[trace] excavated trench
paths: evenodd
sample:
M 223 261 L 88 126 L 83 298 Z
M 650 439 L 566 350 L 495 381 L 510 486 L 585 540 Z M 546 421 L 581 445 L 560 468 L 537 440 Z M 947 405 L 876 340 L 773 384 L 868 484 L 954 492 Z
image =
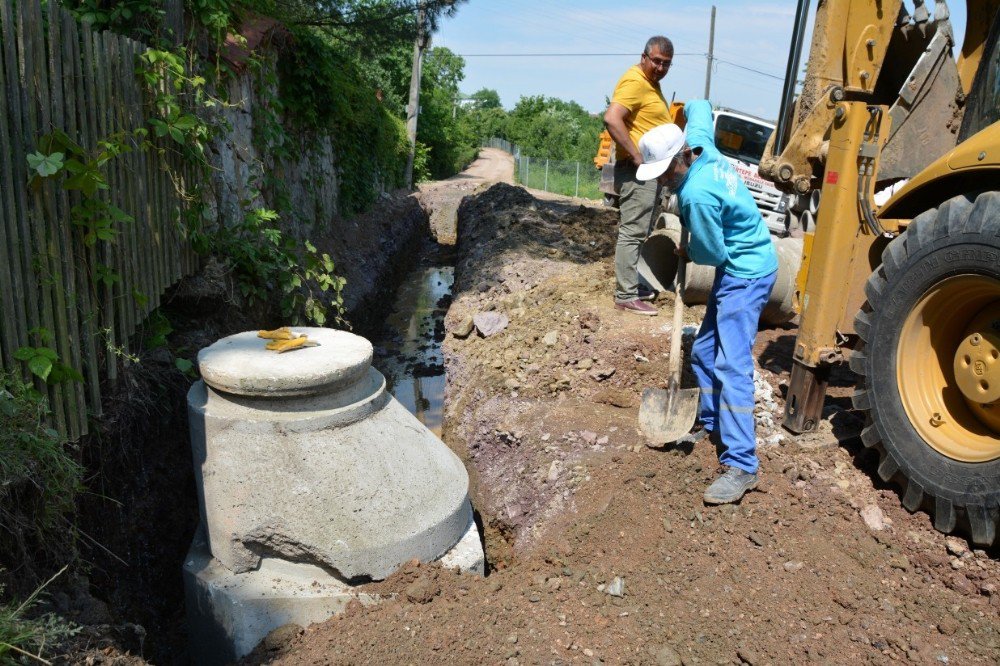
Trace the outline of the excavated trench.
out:
M 172 361 L 234 332 L 272 326 L 274 318 L 265 308 L 249 309 L 233 303 L 224 269 L 212 261 L 201 273 L 183 282 L 165 297 L 161 311 L 172 326 L 169 347 L 140 352 L 139 362 L 125 366 L 123 383 L 107 402 L 101 430 L 80 445 L 90 477 L 80 508 L 80 548 L 87 575 L 78 575 L 53 597 L 52 608 L 78 624 L 95 626 L 85 650 L 100 646 L 141 656 L 156 664 L 188 664 L 183 587 L 180 570 L 199 519 L 188 432 L 186 394 L 192 380 L 177 372 Z M 445 373 L 440 349 L 453 276 L 450 251 L 428 238 L 426 213 L 413 202 L 404 206 L 393 203 L 388 213 L 407 218 L 371 232 L 376 238 L 351 242 L 368 247 L 343 249 L 338 266 L 348 266 L 353 259 L 369 270 L 349 277 L 367 286 L 364 296 L 348 295 L 355 308 L 347 315 L 357 333 L 371 340 L 375 348 L 374 366 L 384 373 L 393 395 L 430 428 L 440 435 Z

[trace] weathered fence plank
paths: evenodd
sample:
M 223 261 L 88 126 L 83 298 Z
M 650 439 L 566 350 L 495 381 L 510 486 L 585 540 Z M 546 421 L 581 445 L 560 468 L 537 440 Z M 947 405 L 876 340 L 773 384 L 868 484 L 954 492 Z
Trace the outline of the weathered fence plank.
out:
M 20 251 L 20 239 L 15 221 L 18 215 L 14 193 L 14 171 L 11 163 L 14 153 L 10 140 L 11 134 L 9 115 L 13 107 L 13 102 L 8 102 L 7 50 L 0 47 L 0 192 L 4 193 L 0 200 L 0 215 L 11 223 L 3 225 L 0 241 L 0 260 L 9 269 L 5 271 L 0 270 L 0 303 L 4 312 L 0 319 L 0 329 L 2 333 L 2 367 L 14 367 L 15 361 L 14 354 L 27 338 L 26 320 L 24 299 L 20 297 L 24 290 Z M 0 40 L 7 42 L 4 16 L 8 15 L 3 9 L 8 0 L 1 0 L 0 9 Z

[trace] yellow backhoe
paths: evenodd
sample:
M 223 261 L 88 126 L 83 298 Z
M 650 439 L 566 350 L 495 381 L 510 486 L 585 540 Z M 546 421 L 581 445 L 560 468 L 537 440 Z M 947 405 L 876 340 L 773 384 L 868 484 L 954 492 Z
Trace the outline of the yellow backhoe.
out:
M 993 544 L 1000 519 L 1000 42 L 1000 0 L 967 0 L 965 37 L 957 47 L 946 2 L 915 0 L 818 0 L 804 82 L 796 100 L 794 93 L 810 2 L 800 0 L 778 125 L 760 166 L 760 173 L 785 192 L 797 195 L 796 209 L 805 233 L 795 301 L 800 316 L 784 423 L 792 432 L 811 432 L 820 422 L 831 364 L 847 362 L 859 377 L 853 403 L 868 415 L 862 442 L 880 453 L 879 476 L 900 483 L 905 507 L 929 510 L 939 531 L 966 530 L 977 545 Z

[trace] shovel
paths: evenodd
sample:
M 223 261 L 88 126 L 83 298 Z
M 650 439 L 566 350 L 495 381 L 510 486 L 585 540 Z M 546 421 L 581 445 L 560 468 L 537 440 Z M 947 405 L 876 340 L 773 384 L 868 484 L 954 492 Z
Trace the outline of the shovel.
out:
M 700 390 L 696 388 L 680 389 L 683 350 L 682 345 L 683 297 L 686 259 L 680 258 L 676 276 L 675 302 L 671 343 L 669 354 L 669 377 L 667 389 L 647 388 L 643 391 L 639 414 L 639 427 L 647 439 L 649 447 L 657 447 L 676 441 L 691 430 L 698 415 Z M 681 228 L 680 247 L 686 247 L 688 238 L 687 229 Z

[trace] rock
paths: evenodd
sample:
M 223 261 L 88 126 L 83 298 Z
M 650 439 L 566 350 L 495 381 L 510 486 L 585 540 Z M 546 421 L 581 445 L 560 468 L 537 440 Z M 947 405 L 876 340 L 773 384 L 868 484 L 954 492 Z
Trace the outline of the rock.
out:
M 970 553 L 969 548 L 965 540 L 955 537 L 946 537 L 945 544 L 947 551 L 951 554 L 957 557 L 962 557 Z
M 474 328 L 473 316 L 467 316 L 452 329 L 452 335 L 457 338 L 466 338 L 471 334 Z
M 543 344 L 549 347 L 555 346 L 558 342 L 559 337 L 557 331 L 550 331 L 546 333 L 542 339 Z
M 269 652 L 280 650 L 287 646 L 291 641 L 301 635 L 303 631 L 302 627 L 293 623 L 287 623 L 276 628 L 269 632 L 263 639 L 261 644 L 264 650 Z
M 589 373 L 589 376 L 596 381 L 603 381 L 609 378 L 615 374 L 617 368 L 611 367 L 599 367 L 601 368 L 596 368 Z
M 597 433 L 590 431 L 580 431 L 580 437 L 586 444 L 590 445 L 594 445 L 597 441 L 598 437 Z
M 765 538 L 756 532 L 752 531 L 748 535 L 748 539 L 758 547 L 763 547 L 767 544 Z
M 625 583 L 623 577 L 616 577 L 605 587 L 604 592 L 608 595 L 621 598 L 625 596 Z
M 788 572 L 795 572 L 803 569 L 804 563 L 800 561 L 789 561 L 784 563 L 783 568 Z
M 750 647 L 740 645 L 737 650 L 737 656 L 746 664 L 753 666 L 761 661 L 758 654 Z
M 886 519 L 884 514 L 878 505 L 866 505 L 860 512 L 861 517 L 869 528 L 874 531 L 883 531 L 886 527 Z
M 953 635 L 958 631 L 959 627 L 958 621 L 951 617 L 946 617 L 941 620 L 937 627 L 940 633 L 947 636 Z
M 561 472 L 561 466 L 558 460 L 554 460 L 551 464 L 548 471 L 547 476 L 547 481 L 550 483 L 557 481 Z
M 509 318 L 505 314 L 493 311 L 476 313 L 473 317 L 473 322 L 476 328 L 483 337 L 489 337 L 503 331 L 509 324 Z
M 625 391 L 609 388 L 598 391 L 592 398 L 592 401 L 596 403 L 605 404 L 620 408 L 631 408 L 637 406 L 637 401 L 635 396 Z
M 891 557 L 889 561 L 890 567 L 904 571 L 908 571 L 911 565 L 908 557 L 904 554 L 898 554 Z
M 966 596 L 974 596 L 978 595 L 978 590 L 974 584 L 962 573 L 957 572 L 944 580 L 946 586 Z
M 428 578 L 419 578 L 405 588 L 404 594 L 409 602 L 422 604 L 427 603 L 440 594 L 441 590 L 436 581 Z
M 682 666 L 683 662 L 679 654 L 669 645 L 661 645 L 652 648 L 655 662 L 658 666 Z
M 585 371 L 591 369 L 593 365 L 592 359 L 588 358 L 583 358 L 578 361 L 576 365 L 577 368 Z
M 990 596 L 991 597 L 996 595 L 998 589 L 996 584 L 992 583 L 983 583 L 980 587 L 980 593 L 986 596 Z

